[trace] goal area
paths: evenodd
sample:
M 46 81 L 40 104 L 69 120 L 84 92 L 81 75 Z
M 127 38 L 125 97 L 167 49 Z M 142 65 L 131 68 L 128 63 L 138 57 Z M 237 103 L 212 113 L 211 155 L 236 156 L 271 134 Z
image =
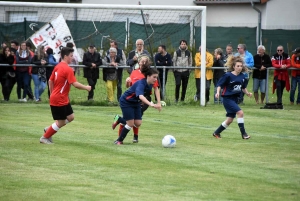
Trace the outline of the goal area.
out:
M 179 46 L 179 41 L 183 39 L 187 41 L 189 47 L 195 51 L 201 44 L 201 70 L 201 77 L 205 77 L 205 60 L 206 38 L 206 6 L 198 6 L 136 5 L 83 4 L 57 3 L 9 2 L 0 1 L 0 41 L 7 41 L 16 40 L 20 42 L 26 40 L 31 40 L 34 45 L 42 44 L 49 47 L 51 43 L 57 48 L 61 48 L 68 42 L 73 42 L 81 59 L 83 54 L 87 49 L 90 44 L 94 44 L 99 52 L 103 54 L 109 49 L 111 40 L 117 41 L 119 48 L 123 49 L 127 56 L 129 51 L 135 49 L 135 41 L 138 39 L 144 39 L 145 47 L 152 55 L 157 51 L 157 47 L 162 44 L 166 46 L 169 53 L 176 51 Z M 201 99 L 200 104 L 205 106 L 205 81 L 201 85 Z M 50 41 L 41 36 L 41 31 L 49 35 Z

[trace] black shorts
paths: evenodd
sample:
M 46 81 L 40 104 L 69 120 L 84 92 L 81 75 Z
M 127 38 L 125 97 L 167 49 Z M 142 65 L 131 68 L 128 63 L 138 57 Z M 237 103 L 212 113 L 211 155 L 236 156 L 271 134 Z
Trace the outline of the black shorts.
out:
M 70 102 L 68 105 L 62 106 L 51 106 L 50 104 L 52 115 L 54 120 L 64 120 L 68 118 L 66 117 L 70 115 L 73 114 L 73 110 L 70 104 Z

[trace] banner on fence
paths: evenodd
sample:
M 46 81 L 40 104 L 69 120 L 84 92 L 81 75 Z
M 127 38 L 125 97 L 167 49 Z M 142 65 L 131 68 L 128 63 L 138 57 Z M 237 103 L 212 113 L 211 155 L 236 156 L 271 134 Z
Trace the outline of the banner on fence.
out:
M 74 44 L 74 57 L 78 57 L 77 58 L 80 63 L 82 60 L 78 53 L 77 49 L 70 31 L 68 26 L 62 14 L 59 15 L 59 16 L 51 21 L 45 25 L 31 36 L 30 38 L 35 47 L 42 45 L 45 47 L 45 50 L 49 48 L 49 47 L 53 49 L 54 55 L 54 56 L 58 62 L 59 61 L 61 48 L 66 47 L 66 43 L 70 42 Z

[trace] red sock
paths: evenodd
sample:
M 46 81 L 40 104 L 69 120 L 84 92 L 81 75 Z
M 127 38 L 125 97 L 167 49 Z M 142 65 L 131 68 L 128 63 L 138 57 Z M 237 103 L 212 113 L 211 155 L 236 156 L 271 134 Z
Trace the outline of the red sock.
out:
M 124 126 L 125 125 L 121 124 L 119 126 L 119 130 L 118 134 L 120 137 L 121 133 L 121 132 Z
M 134 135 L 138 135 L 139 131 L 139 128 L 138 128 L 134 126 L 133 129 L 133 131 Z
M 44 135 L 45 138 L 49 138 L 55 134 L 59 129 L 59 128 L 56 123 L 53 123 L 47 130 L 45 134 Z

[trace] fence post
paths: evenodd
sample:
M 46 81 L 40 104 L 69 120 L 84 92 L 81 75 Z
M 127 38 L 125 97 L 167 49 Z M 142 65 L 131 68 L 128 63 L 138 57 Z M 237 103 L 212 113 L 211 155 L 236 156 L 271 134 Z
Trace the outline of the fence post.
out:
M 26 31 L 27 22 L 26 17 L 24 17 L 24 42 L 27 38 Z
M 266 100 L 266 103 L 269 103 L 268 96 L 269 90 L 269 86 L 268 88 L 269 84 L 268 86 L 269 74 L 269 70 L 270 69 L 266 68 L 267 72 L 266 81 L 266 98 L 265 96 Z
M 163 89 L 162 94 L 162 95 L 161 99 L 164 100 L 165 100 L 165 85 L 166 81 L 165 83 L 166 77 L 166 68 L 167 67 L 163 66 L 163 83 L 159 83 L 162 84 Z

